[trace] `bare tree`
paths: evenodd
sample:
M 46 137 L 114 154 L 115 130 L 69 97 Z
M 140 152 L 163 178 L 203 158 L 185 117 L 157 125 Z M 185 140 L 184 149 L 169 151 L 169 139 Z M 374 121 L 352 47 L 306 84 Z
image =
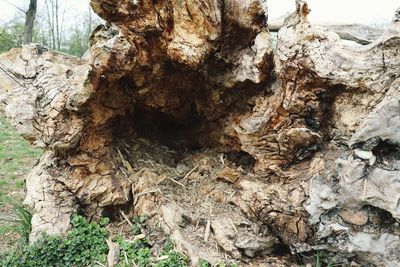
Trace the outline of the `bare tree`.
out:
M 26 10 L 6 0 L 2 0 L 6 3 L 12 6 L 18 10 L 19 11 L 25 14 L 25 21 L 24 32 L 22 40 L 22 44 L 26 44 L 32 42 L 33 34 L 34 23 L 36 15 L 37 9 L 37 0 L 30 0 L 28 10 Z
M 36 15 L 37 9 L 37 0 L 30 0 L 29 8 L 28 9 L 25 14 L 26 14 L 23 39 L 23 44 L 26 44 L 32 42 L 33 32 L 34 23 Z
M 46 0 L 47 16 L 48 20 L 50 45 L 52 49 L 56 50 L 60 50 L 61 48 L 62 43 L 63 39 L 63 26 L 65 13 L 65 9 L 63 12 L 61 16 L 60 15 L 61 11 L 60 4 L 59 0 Z

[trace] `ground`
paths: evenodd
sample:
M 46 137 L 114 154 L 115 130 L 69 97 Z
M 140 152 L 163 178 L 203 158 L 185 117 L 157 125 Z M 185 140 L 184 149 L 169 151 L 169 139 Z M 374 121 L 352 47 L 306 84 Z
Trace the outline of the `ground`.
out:
M 20 136 L 5 118 L 3 114 L 0 114 L 0 199 L 0 252 L 11 248 L 19 239 L 18 234 L 14 231 L 16 228 L 16 222 L 14 222 L 17 218 L 14 213 L 12 203 L 21 204 L 24 197 L 24 178 L 27 173 L 35 163 L 42 152 L 38 149 L 32 148 L 29 143 Z

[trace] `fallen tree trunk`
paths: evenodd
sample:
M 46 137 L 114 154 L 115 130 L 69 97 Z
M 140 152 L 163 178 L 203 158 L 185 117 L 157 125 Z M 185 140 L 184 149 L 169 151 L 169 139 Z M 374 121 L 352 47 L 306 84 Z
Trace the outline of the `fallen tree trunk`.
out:
M 379 37 L 384 33 L 384 29 L 379 28 L 367 25 L 359 24 L 339 24 L 337 25 L 324 23 L 326 24 L 318 24 L 318 26 L 325 28 L 330 31 L 335 32 L 341 39 L 355 42 L 362 45 L 366 45 L 371 43 L 375 41 Z M 284 25 L 284 18 L 280 18 L 282 19 L 277 19 L 272 21 L 268 21 L 268 30 L 271 32 L 278 32 Z
M 170 1 L 127 1 L 92 0 L 92 8 L 110 24 L 98 27 L 91 36 L 88 61 L 58 53 L 34 44 L 1 55 L 1 97 L 7 115 L 24 137 L 46 151 L 27 178 L 27 202 L 34 210 L 32 240 L 42 231 L 61 234 L 68 230 L 70 214 L 79 212 L 94 220 L 102 216 L 116 218 L 121 210 L 137 214 L 149 214 L 152 227 L 160 225 L 171 237 L 179 249 L 190 256 L 195 266 L 201 257 L 215 264 L 227 254 L 244 265 L 263 266 L 296 266 L 291 254 L 314 250 L 326 250 L 340 256 L 345 265 L 353 262 L 392 265 L 400 264 L 399 211 L 399 181 L 400 139 L 398 132 L 400 69 L 400 28 L 398 11 L 392 24 L 378 40 L 362 48 L 344 47 L 336 34 L 312 25 L 307 21 L 308 7 L 304 1 L 297 1 L 297 9 L 280 29 L 276 52 L 272 50 L 266 21 L 267 9 L 263 1 L 253 0 L 244 5 L 241 1 L 225 2 L 206 0 L 192 2 Z

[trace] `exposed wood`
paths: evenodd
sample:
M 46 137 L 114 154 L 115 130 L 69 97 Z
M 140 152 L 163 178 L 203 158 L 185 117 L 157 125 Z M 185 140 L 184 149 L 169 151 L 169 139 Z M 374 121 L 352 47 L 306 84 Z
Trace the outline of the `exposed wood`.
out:
M 360 44 L 365 45 L 369 44 L 373 42 L 380 36 L 383 34 L 384 30 L 383 28 L 379 28 L 367 25 L 359 24 L 317 24 L 317 25 L 327 29 L 334 32 L 339 35 L 341 39 L 355 42 Z M 282 28 L 284 23 L 284 18 L 275 20 L 271 21 L 268 21 L 268 29 L 272 32 L 278 32 Z
M 43 147 L 46 152 L 27 177 L 27 202 L 34 210 L 32 240 L 42 231 L 61 235 L 68 229 L 70 215 L 78 211 L 93 219 L 123 209 L 138 215 L 149 214 L 149 228 L 160 228 L 174 240 L 177 249 L 189 255 L 195 267 L 202 258 L 215 265 L 223 258 L 250 266 L 296 266 L 291 253 L 325 250 L 344 261 L 343 265 L 349 266 L 356 261 L 362 266 L 400 264 L 398 223 L 400 219 L 399 198 L 400 162 L 400 33 L 399 10 L 391 24 L 380 37 L 358 37 L 357 41 L 377 39 L 366 46 L 347 46 L 333 31 L 310 24 L 307 18 L 310 9 L 305 1 L 297 0 L 296 10 L 279 27 L 278 39 L 273 50 L 267 26 L 267 6 L 262 0 L 220 2 L 216 0 L 182 1 L 130 1 L 92 0 L 93 9 L 110 24 L 97 27 L 91 36 L 88 60 L 79 59 L 34 45 L 12 50 L 0 56 L 0 98 L 8 117 L 22 135 L 34 145 Z

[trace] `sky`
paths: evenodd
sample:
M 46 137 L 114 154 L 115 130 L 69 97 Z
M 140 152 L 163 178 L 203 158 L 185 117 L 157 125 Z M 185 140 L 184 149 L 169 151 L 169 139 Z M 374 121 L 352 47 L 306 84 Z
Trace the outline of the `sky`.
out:
M 371 24 L 384 21 L 391 21 L 395 11 L 400 5 L 400 0 L 307 0 L 312 11 L 309 16 L 309 20 L 314 23 L 356 23 Z M 293 11 L 295 7 L 294 0 L 267 0 L 269 12 L 269 18 L 272 19 L 280 17 Z M 14 17 L 19 12 L 11 5 L 6 3 L 5 1 L 21 7 L 27 7 L 29 0 L 0 0 L 0 21 L 6 21 Z M 68 10 L 76 12 L 67 12 L 71 14 L 88 10 L 89 0 L 59 0 Z M 45 0 L 38 0 L 39 3 Z

